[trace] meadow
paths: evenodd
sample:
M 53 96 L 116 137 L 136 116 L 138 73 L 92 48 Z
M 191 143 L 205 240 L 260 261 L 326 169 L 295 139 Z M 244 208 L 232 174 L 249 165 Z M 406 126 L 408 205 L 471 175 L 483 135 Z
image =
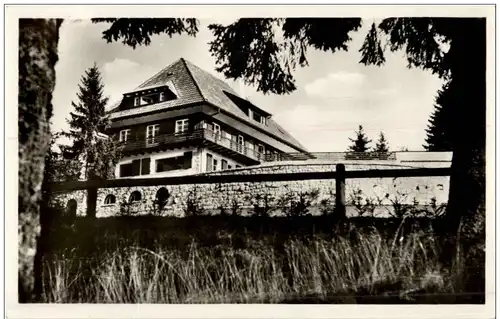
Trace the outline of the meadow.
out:
M 442 252 L 448 239 L 442 235 L 440 219 L 418 218 L 378 218 L 362 217 L 340 222 L 328 216 L 272 217 L 219 216 L 195 216 L 183 218 L 145 216 L 127 216 L 97 219 L 78 218 L 70 223 L 60 223 L 51 228 L 43 269 L 44 282 L 43 287 L 45 302 L 70 303 L 380 303 L 484 303 L 484 252 L 479 245 L 472 245 L 465 236 L 458 239 L 444 260 Z

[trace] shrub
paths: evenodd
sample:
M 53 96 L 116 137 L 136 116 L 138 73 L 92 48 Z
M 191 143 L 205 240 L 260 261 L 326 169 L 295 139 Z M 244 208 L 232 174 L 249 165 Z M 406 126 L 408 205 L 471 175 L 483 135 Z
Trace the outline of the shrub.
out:
M 188 194 L 187 199 L 186 197 L 185 214 L 188 217 L 200 216 L 203 215 L 204 211 L 203 207 L 201 203 L 202 197 L 198 194 L 198 190 L 195 186 Z
M 282 211 L 286 216 L 291 217 L 298 217 L 306 215 L 309 211 L 309 209 L 319 196 L 319 189 L 315 189 L 309 192 L 299 192 L 296 196 L 294 192 L 289 192 L 283 195 L 278 201 L 277 206 L 282 209 Z
M 445 211 L 447 206 L 445 203 L 439 204 L 437 204 L 437 200 L 436 197 L 432 197 L 430 201 L 430 203 L 427 207 L 427 214 L 428 216 L 433 218 L 438 217 L 443 215 Z
M 138 212 L 138 210 L 134 208 L 136 208 L 136 203 L 123 200 L 124 201 L 120 202 L 119 216 L 132 216 L 137 214 Z
M 328 192 L 329 196 L 320 200 L 320 210 L 323 216 L 332 215 L 335 211 L 335 204 L 336 196 L 334 191 L 330 189 Z
M 274 197 L 267 194 L 264 195 L 258 194 L 253 197 L 250 197 L 249 199 L 251 203 L 253 208 L 253 213 L 252 211 L 253 216 L 258 217 L 269 217 L 271 211 L 275 208 L 273 204 L 275 199 L 274 198 Z
M 237 198 L 233 198 L 231 201 L 230 209 L 232 217 L 233 216 L 240 216 L 242 212 L 241 203 Z
M 353 206 L 356 210 L 359 216 L 361 217 L 365 215 L 365 213 L 370 213 L 371 217 L 372 215 L 373 217 L 376 206 L 375 200 L 367 197 L 363 198 L 364 194 L 360 188 L 358 188 L 353 190 L 349 197 L 349 204 Z

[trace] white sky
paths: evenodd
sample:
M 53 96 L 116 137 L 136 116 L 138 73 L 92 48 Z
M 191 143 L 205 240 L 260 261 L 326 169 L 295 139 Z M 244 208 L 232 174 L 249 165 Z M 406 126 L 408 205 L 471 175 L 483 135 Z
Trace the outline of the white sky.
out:
M 359 64 L 360 56 L 359 50 L 371 21 L 364 21 L 363 29 L 351 34 L 353 40 L 349 45 L 349 51 L 332 54 L 310 49 L 308 54 L 309 66 L 295 71 L 297 92 L 284 96 L 258 94 L 255 89 L 230 80 L 226 80 L 235 90 L 258 106 L 270 112 L 278 123 L 286 129 L 310 151 L 322 152 L 345 151 L 350 143 L 348 138 L 353 137 L 358 125 L 363 125 L 374 146 L 380 130 L 385 133 L 392 151 L 406 146 L 411 150 L 422 150 L 428 118 L 433 109 L 434 96 L 443 82 L 428 71 L 406 68 L 407 63 L 402 52 L 386 54 L 387 63 L 381 67 L 369 67 Z M 210 55 L 207 43 L 213 38 L 206 26 L 216 21 L 201 20 L 200 33 L 194 38 L 186 36 L 154 36 L 150 46 L 133 49 L 120 43 L 107 44 L 102 38 L 102 31 L 107 28 L 108 24 L 93 24 L 88 20 L 65 20 L 60 31 L 59 60 L 56 66 L 56 84 L 53 102 L 54 106 L 53 131 L 67 129 L 66 119 L 71 111 L 71 101 L 77 101 L 76 94 L 82 73 L 96 62 L 101 69 L 105 86 L 105 94 L 110 97 L 110 105 L 124 93 L 140 84 L 151 76 L 177 59 L 183 57 L 201 68 L 223 79 L 221 74 L 215 72 L 215 60 Z

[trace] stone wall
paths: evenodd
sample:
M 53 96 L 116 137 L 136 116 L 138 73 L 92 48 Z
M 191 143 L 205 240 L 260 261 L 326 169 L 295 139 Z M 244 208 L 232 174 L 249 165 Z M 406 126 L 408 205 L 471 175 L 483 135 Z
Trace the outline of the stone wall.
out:
M 220 213 L 221 207 L 229 211 L 236 205 L 241 214 L 251 214 L 254 210 L 254 205 L 264 206 L 264 197 L 268 199 L 271 214 L 283 214 L 281 204 L 289 205 L 288 201 L 283 201 L 289 194 L 295 199 L 302 195 L 318 192 L 308 212 L 318 214 L 326 208 L 331 210 L 334 202 L 335 180 L 305 180 L 278 182 L 208 184 L 110 188 L 98 190 L 97 207 L 97 218 L 125 214 L 157 214 L 175 216 L 183 216 L 194 208 L 198 208 L 205 213 L 214 214 Z M 399 204 L 425 206 L 435 203 L 437 205 L 446 203 L 448 195 L 449 177 L 406 177 L 404 178 L 371 178 L 346 180 L 346 199 L 348 206 L 347 212 L 350 217 L 360 213 L 352 204 L 357 204 L 366 207 L 367 200 L 377 205 L 374 215 L 383 216 L 393 212 L 394 206 Z M 263 164 L 258 166 L 207 173 L 203 175 L 282 173 L 335 171 L 335 164 L 316 161 L 307 161 L 303 162 L 279 162 Z M 355 162 L 345 162 L 346 170 L 390 169 L 400 169 L 414 167 L 397 163 L 371 161 L 365 162 L 357 161 Z M 78 200 L 78 215 L 84 215 L 86 207 L 85 203 L 86 191 L 54 195 L 61 203 L 73 198 Z M 161 212 L 154 204 L 157 191 L 163 187 L 168 190 L 169 196 Z M 141 200 L 130 205 L 120 205 L 129 201 L 130 196 L 135 190 L 141 193 Z M 109 195 L 114 195 L 117 201 L 113 204 L 105 204 L 105 198 Z

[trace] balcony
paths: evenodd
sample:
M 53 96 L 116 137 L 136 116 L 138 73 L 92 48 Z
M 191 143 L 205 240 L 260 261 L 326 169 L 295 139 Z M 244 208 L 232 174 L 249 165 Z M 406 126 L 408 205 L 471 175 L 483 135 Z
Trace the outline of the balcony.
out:
M 129 155 L 132 154 L 137 154 L 144 153 L 152 151 L 156 151 L 173 147 L 183 144 L 192 144 L 197 142 L 201 142 L 203 138 L 203 132 L 193 131 L 195 132 L 187 132 L 171 134 L 167 134 L 159 135 L 154 137 L 141 139 L 132 139 L 122 142 L 122 152 Z
M 122 152 L 128 155 L 145 153 L 155 151 L 160 151 L 175 147 L 188 146 L 204 146 L 222 154 L 236 159 L 245 164 L 257 164 L 264 160 L 264 155 L 255 150 L 248 148 L 234 140 L 224 137 L 220 132 L 216 132 L 209 129 L 197 129 L 192 131 L 180 133 L 168 134 L 164 134 L 146 139 L 142 139 L 128 140 L 122 144 L 123 147 Z
M 237 140 L 230 139 L 224 136 L 219 132 L 214 131 L 207 129 L 203 130 L 204 143 L 209 148 L 213 149 L 221 154 L 228 155 L 246 164 L 257 164 L 264 161 L 265 155 L 251 148 L 246 147 L 244 143 L 242 144 L 238 143 Z

